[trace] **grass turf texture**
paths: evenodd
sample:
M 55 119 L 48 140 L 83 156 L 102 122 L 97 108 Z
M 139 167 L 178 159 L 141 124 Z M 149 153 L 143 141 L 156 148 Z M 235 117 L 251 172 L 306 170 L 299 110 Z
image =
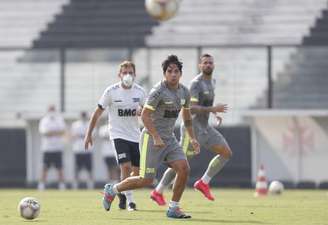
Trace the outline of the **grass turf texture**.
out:
M 181 202 L 182 209 L 192 215 L 192 219 L 184 220 L 180 220 L 170 219 L 166 217 L 166 207 L 159 207 L 149 199 L 150 189 L 144 189 L 135 191 L 135 197 L 139 211 L 131 212 L 118 209 L 118 198 L 115 199 L 110 212 L 106 212 L 102 207 L 100 190 L 88 191 L 67 191 L 47 190 L 43 192 L 39 192 L 34 190 L 14 189 L 0 189 L 0 225 L 7 225 L 29 224 L 52 225 L 131 225 L 136 224 L 140 225 L 175 224 L 200 224 L 204 225 L 221 224 L 226 224 L 233 225 L 240 224 L 245 225 L 250 224 L 255 225 L 260 224 L 289 225 L 321 225 L 328 224 L 328 191 L 310 190 L 287 190 L 280 196 L 270 196 L 257 198 L 253 197 L 254 190 L 222 189 L 214 189 L 213 193 L 216 197 L 215 201 L 211 202 L 202 197 L 200 193 L 191 189 L 187 189 Z M 37 198 L 41 204 L 41 211 L 40 215 L 37 219 L 30 221 L 25 220 L 18 215 L 17 209 L 17 205 L 22 197 L 32 196 Z M 166 198 L 170 197 L 171 191 L 168 191 Z

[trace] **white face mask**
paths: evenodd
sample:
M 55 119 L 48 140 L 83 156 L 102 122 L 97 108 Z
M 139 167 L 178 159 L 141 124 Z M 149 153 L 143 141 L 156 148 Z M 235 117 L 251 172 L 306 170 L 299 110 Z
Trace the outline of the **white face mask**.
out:
M 131 74 L 127 74 L 125 75 L 124 75 L 122 79 L 122 84 L 123 82 L 124 86 L 129 87 L 131 87 L 134 81 L 134 76 Z

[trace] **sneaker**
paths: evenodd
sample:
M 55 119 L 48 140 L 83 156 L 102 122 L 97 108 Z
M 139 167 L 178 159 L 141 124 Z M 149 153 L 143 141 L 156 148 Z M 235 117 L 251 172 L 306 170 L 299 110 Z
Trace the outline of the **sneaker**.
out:
M 186 219 L 191 218 L 191 216 L 184 213 L 184 211 L 183 213 L 179 207 L 175 207 L 173 208 L 169 208 L 167 212 L 167 217 L 171 218 L 180 219 Z
M 103 206 L 106 211 L 109 211 L 110 210 L 111 204 L 114 199 L 116 194 L 114 193 L 112 189 L 113 189 L 113 185 L 109 184 L 106 184 L 104 188 L 104 192 L 103 195 L 104 193 L 102 204 L 103 202 Z
M 215 197 L 211 194 L 209 185 L 204 183 L 201 179 L 197 181 L 194 183 L 194 187 L 197 191 L 198 190 L 203 193 L 204 196 L 208 199 L 212 201 L 214 201 Z
M 128 209 L 126 210 L 131 211 L 136 211 L 137 210 L 136 205 L 134 202 L 130 202 L 128 205 Z
M 126 196 L 123 194 L 119 193 L 118 195 L 119 201 L 119 208 L 122 209 L 126 209 Z
M 155 190 L 153 190 L 150 195 L 150 198 L 154 201 L 160 206 L 166 205 L 166 202 L 164 198 L 163 194 L 160 193 Z

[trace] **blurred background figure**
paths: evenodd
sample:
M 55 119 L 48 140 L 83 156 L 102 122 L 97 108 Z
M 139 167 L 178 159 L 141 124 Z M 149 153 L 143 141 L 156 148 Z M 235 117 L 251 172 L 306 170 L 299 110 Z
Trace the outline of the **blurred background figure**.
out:
M 72 188 L 76 190 L 79 186 L 79 184 L 82 180 L 80 171 L 86 170 L 88 174 L 88 179 L 86 179 L 87 187 L 89 189 L 93 189 L 94 187 L 93 171 L 92 160 L 92 155 L 91 151 L 86 151 L 84 148 L 84 136 L 88 127 L 88 114 L 83 110 L 80 114 L 80 119 L 72 123 L 71 129 L 70 133 L 72 141 L 72 147 L 74 154 L 74 180 L 72 184 Z
M 54 105 L 49 105 L 47 114 L 40 120 L 39 127 L 39 132 L 41 136 L 41 150 L 43 153 L 43 166 L 41 178 L 37 188 L 40 190 L 44 190 L 48 171 L 51 166 L 54 166 L 58 172 L 59 185 L 59 189 L 63 190 L 67 187 L 65 187 L 63 171 L 63 163 L 62 156 L 65 144 L 64 136 L 66 129 L 66 125 L 64 119 L 60 113 L 56 112 L 56 109 Z
M 106 165 L 107 171 L 108 182 L 110 183 L 114 183 L 120 180 L 120 169 L 118 166 L 116 158 L 116 152 L 112 143 L 110 140 L 109 134 L 108 127 L 107 125 L 104 125 L 100 127 L 98 132 L 101 139 L 101 150 L 104 161 Z

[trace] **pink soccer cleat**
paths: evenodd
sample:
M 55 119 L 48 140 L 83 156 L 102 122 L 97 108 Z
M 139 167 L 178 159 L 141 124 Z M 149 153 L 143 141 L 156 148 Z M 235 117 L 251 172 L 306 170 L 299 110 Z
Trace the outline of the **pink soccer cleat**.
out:
M 154 201 L 160 206 L 162 206 L 166 205 L 166 202 L 164 198 L 163 194 L 160 193 L 155 190 L 153 190 L 150 195 L 150 198 Z
M 199 180 L 198 180 L 194 183 L 194 187 L 197 191 L 198 190 L 203 193 L 204 196 L 208 199 L 212 201 L 214 201 L 215 197 L 211 194 L 209 185 L 204 183 L 200 178 Z

